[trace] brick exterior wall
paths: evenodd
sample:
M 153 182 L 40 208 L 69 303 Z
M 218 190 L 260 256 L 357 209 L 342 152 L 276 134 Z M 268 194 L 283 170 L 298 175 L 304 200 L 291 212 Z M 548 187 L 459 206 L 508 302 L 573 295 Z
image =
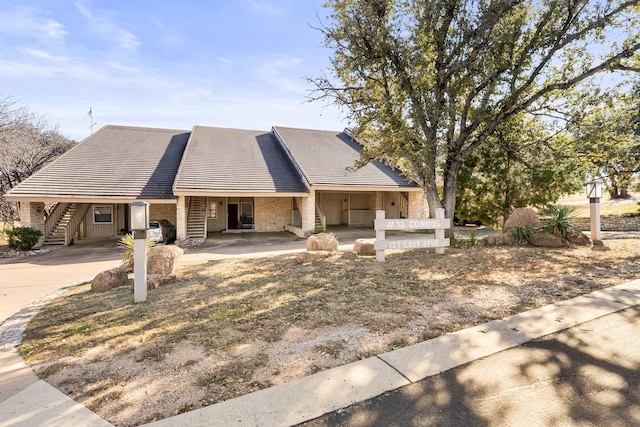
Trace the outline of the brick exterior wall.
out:
M 44 234 L 40 237 L 36 246 L 41 246 L 44 239 L 45 226 L 44 209 L 44 203 L 40 202 L 20 202 L 20 223 L 22 227 L 30 227 L 34 229 L 39 230 Z
M 409 201 L 409 207 L 408 218 L 425 218 L 429 216 L 429 212 L 428 205 L 426 198 L 423 191 L 408 191 Z
M 291 224 L 292 218 L 292 198 L 260 197 L 254 198 L 254 228 L 256 232 L 272 232 L 283 231 L 287 225 Z
M 384 208 L 383 192 L 378 191 L 375 195 L 375 205 L 373 209 L 377 211 L 378 210 L 383 210 Z
M 172 224 L 176 225 L 177 213 L 177 206 L 174 204 L 150 204 L 150 210 L 149 214 L 151 220 L 158 220 L 165 219 L 169 220 Z
M 178 196 L 176 207 L 176 230 L 177 240 L 183 240 L 187 238 L 187 218 L 186 205 L 187 201 L 185 196 Z
M 305 234 L 310 234 L 314 232 L 315 226 L 315 190 L 311 189 L 308 197 L 303 197 L 302 202 L 300 207 L 302 220 L 302 229 Z
M 600 217 L 600 227 L 601 231 L 640 231 L 640 217 L 634 217 L 614 216 L 608 215 Z M 584 231 L 590 231 L 590 218 L 576 218 L 575 222 L 578 229 Z

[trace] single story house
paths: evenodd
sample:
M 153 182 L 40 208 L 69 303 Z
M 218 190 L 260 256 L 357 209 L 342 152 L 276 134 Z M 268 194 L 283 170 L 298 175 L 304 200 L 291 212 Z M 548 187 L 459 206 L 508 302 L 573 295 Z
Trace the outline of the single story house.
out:
M 6 193 L 6 200 L 20 202 L 21 224 L 43 230 L 45 243 L 67 245 L 76 239 L 118 236 L 129 230 L 129 203 L 140 200 L 150 203 L 151 220 L 167 219 L 176 226 L 178 240 L 211 237 L 218 232 L 242 231 L 269 232 L 286 230 L 301 236 L 335 225 L 372 227 L 376 210 L 385 209 L 387 218 L 422 217 L 425 211 L 423 192 L 416 184 L 407 180 L 397 171 L 381 162 L 374 161 L 355 171 L 348 170 L 359 159 L 361 147 L 348 131 L 338 132 L 280 127 L 273 127 L 270 132 L 200 126 L 194 126 L 192 131 L 107 125 Z

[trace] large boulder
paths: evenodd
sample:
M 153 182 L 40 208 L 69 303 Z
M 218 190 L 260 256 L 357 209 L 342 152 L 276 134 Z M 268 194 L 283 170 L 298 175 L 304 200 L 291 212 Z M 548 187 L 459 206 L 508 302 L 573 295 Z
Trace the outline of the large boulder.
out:
M 155 246 L 150 249 L 147 256 L 147 275 L 153 275 L 168 276 L 174 274 L 177 268 L 180 259 L 184 252 L 183 249 L 175 245 L 162 245 L 160 246 Z
M 369 256 L 376 255 L 375 246 L 375 239 L 357 239 L 354 244 L 353 252 L 360 256 Z
M 514 243 L 514 241 L 510 234 L 507 233 L 503 234 L 490 235 L 483 239 L 487 245 L 494 246 L 501 246 L 510 245 Z
M 147 289 L 150 290 L 157 288 L 164 284 L 177 280 L 175 275 L 164 276 L 166 275 L 157 275 L 147 275 Z
M 323 251 L 334 252 L 338 250 L 338 241 L 335 235 L 331 233 L 320 233 L 309 236 L 306 242 L 306 251 Z
M 104 271 L 98 274 L 93 280 L 91 286 L 91 291 L 101 291 L 128 284 L 128 275 L 125 267 L 120 266 L 113 269 Z
M 538 232 L 532 234 L 529 240 L 533 246 L 549 248 L 559 248 L 564 246 L 564 242 L 561 238 L 550 233 L 542 232 Z
M 506 221 L 504 225 L 504 231 L 507 232 L 513 228 L 517 226 L 530 226 L 534 229 L 538 228 L 542 225 L 539 217 L 533 209 L 529 208 L 516 208 Z
M 296 259 L 296 263 L 302 264 L 321 259 L 330 257 L 332 254 L 332 252 L 326 251 L 307 251 L 305 252 L 301 252 L 297 254 Z
M 587 235 L 579 231 L 572 234 L 567 238 L 568 242 L 574 245 L 583 246 L 587 246 L 591 244 L 591 240 L 590 239 Z

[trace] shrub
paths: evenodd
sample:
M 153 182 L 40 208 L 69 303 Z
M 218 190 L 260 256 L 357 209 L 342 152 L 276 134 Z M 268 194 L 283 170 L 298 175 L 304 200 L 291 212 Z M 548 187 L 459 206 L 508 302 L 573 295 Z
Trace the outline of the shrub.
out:
M 129 271 L 133 271 L 134 261 L 134 239 L 133 235 L 129 233 L 124 236 L 119 240 L 118 245 L 124 252 L 122 265 Z M 147 254 L 151 247 L 155 246 L 157 243 L 149 238 L 146 238 L 146 248 Z
M 566 239 L 572 234 L 575 229 L 574 219 L 576 218 L 575 208 L 567 206 L 561 206 L 549 205 L 542 212 L 542 231 L 549 233 L 561 238 Z
M 467 232 L 467 236 L 470 246 L 475 247 L 480 245 L 481 244 L 481 240 L 478 233 L 477 232 L 472 230 L 468 234 Z
M 530 237 L 533 233 L 533 227 L 530 225 L 518 225 L 512 228 L 511 228 L 509 232 L 515 243 L 522 243 L 529 242 Z
M 29 227 L 18 227 L 5 231 L 8 239 L 8 248 L 15 250 L 27 251 L 32 249 L 37 244 L 38 240 L 42 235 L 42 231 Z

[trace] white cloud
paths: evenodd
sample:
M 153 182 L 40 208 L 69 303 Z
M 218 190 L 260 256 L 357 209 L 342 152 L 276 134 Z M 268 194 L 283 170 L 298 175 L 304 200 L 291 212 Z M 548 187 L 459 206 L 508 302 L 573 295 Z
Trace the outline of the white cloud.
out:
M 88 21 L 88 27 L 91 32 L 104 40 L 111 41 L 123 49 L 134 50 L 141 44 L 136 35 L 121 27 L 114 21 L 111 13 L 102 11 L 98 14 L 93 14 L 86 6 L 79 2 L 75 2 L 75 6 Z
M 254 70 L 253 75 L 267 85 L 274 87 L 279 90 L 297 93 L 305 93 L 305 83 L 303 79 L 299 77 L 298 73 L 292 73 L 291 71 L 298 68 L 302 61 L 298 58 L 286 57 L 265 62 L 260 66 Z M 291 77 L 293 75 L 296 77 Z
M 67 61 L 67 58 L 63 56 L 57 56 L 39 49 L 27 48 L 23 51 L 28 55 L 30 55 L 36 58 L 44 60 L 51 62 L 61 63 Z
M 40 16 L 37 10 L 30 8 L 9 8 L 0 11 L 0 33 L 22 36 L 33 37 L 37 39 L 63 39 L 67 33 L 63 24 L 51 19 Z
M 277 16 L 281 16 L 285 15 L 285 10 L 281 7 L 279 7 L 272 3 L 272 2 L 260 0 L 245 0 L 245 3 L 254 14 L 261 16 L 271 16 L 269 17 Z

